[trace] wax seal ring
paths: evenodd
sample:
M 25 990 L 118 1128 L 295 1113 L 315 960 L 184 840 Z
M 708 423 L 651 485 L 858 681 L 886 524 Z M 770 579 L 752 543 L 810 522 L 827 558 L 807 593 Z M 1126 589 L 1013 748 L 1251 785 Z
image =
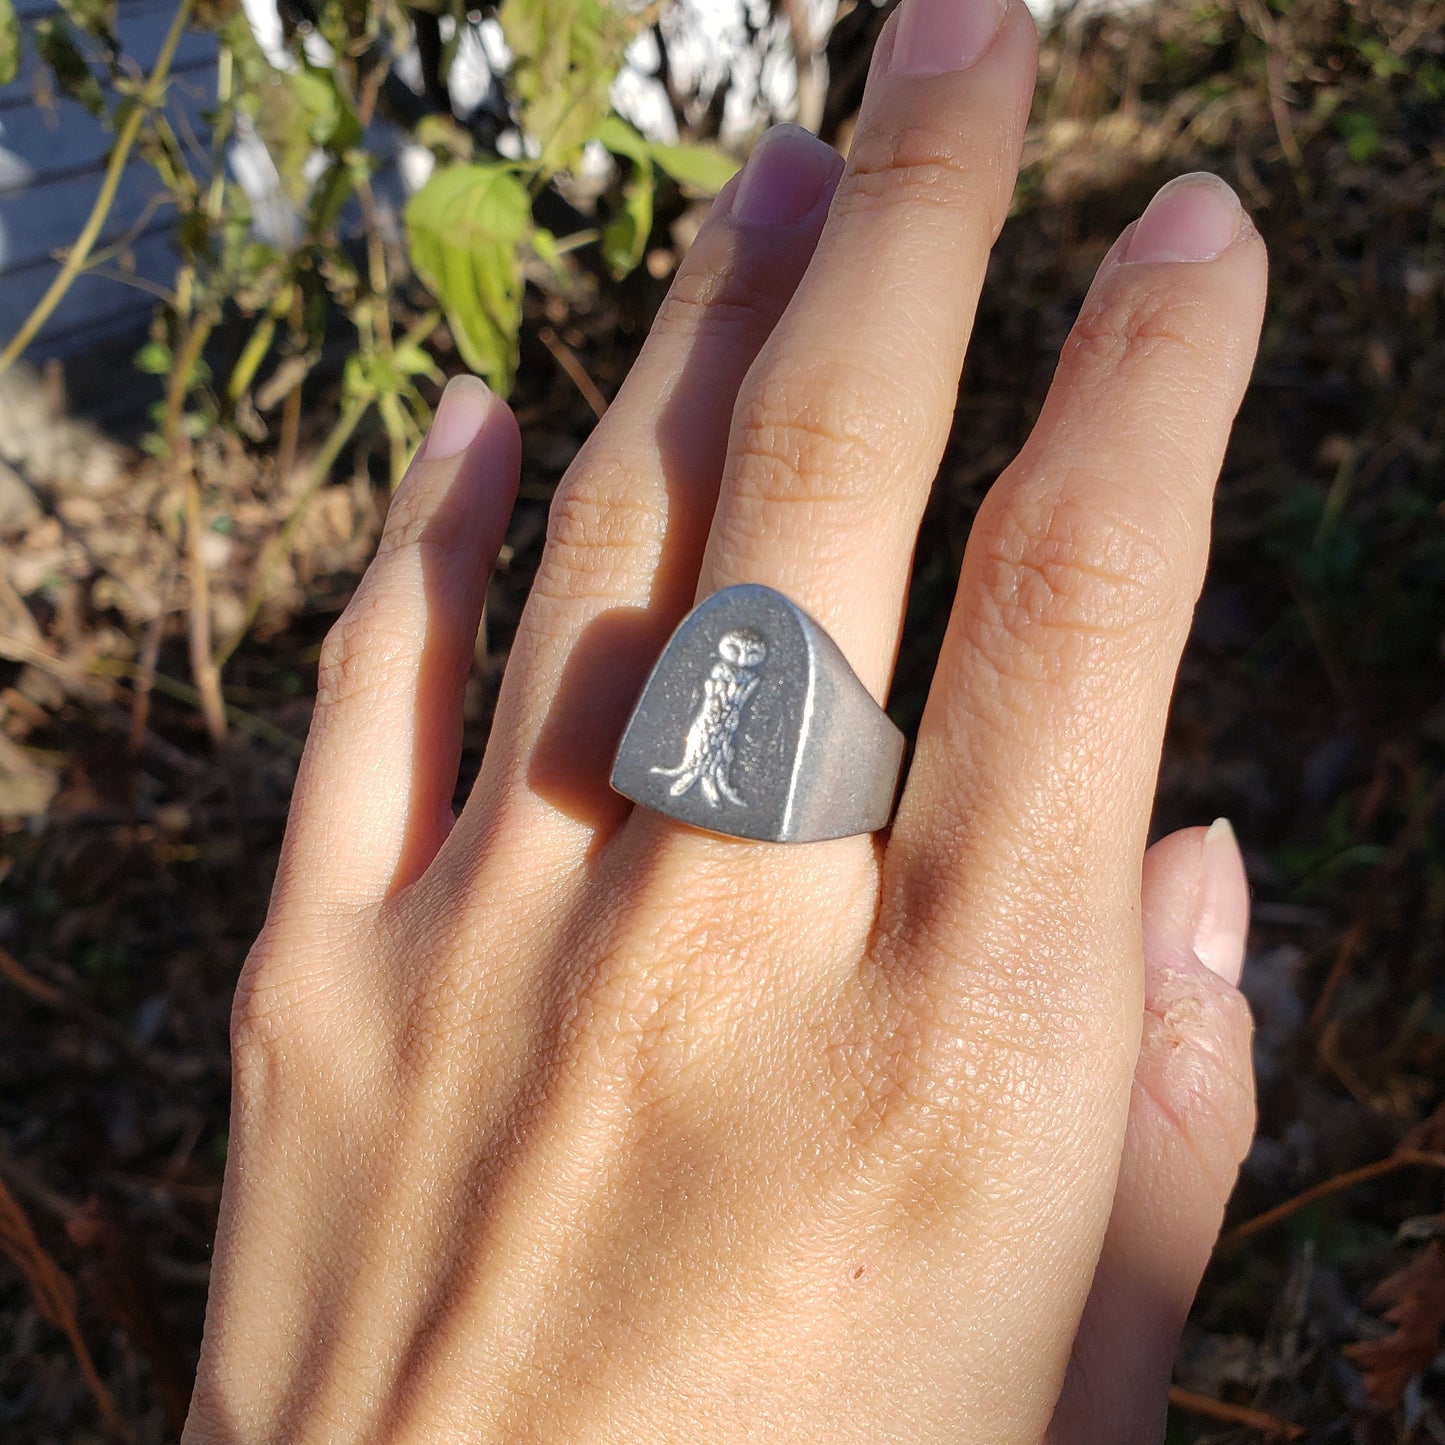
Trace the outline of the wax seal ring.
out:
M 892 815 L 905 748 L 905 738 L 867 691 L 827 632 L 788 598 L 766 586 L 747 584 L 724 588 L 698 605 L 680 624 L 653 668 L 621 739 L 611 773 L 611 786 L 635 802 L 702 830 L 755 840 L 805 842 L 872 832 L 885 825 Z

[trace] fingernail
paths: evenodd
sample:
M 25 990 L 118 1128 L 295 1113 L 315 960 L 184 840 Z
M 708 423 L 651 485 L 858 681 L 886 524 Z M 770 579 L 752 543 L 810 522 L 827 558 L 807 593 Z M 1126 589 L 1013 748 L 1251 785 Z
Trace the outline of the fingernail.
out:
M 1127 262 L 1200 262 L 1213 259 L 1226 249 L 1239 233 L 1243 214 L 1237 195 L 1224 181 L 1206 171 L 1182 176 L 1167 183 L 1155 195 L 1136 224 L 1123 258 Z
M 797 222 L 812 211 L 824 189 L 841 168 L 841 158 L 835 150 L 802 127 L 790 124 L 779 124 L 764 133 L 749 158 L 733 198 L 732 213 L 735 219 L 746 224 L 779 225 Z
M 939 74 L 972 66 L 988 49 L 1007 9 L 1007 0 L 904 0 L 888 68 L 894 72 L 922 76 Z
M 481 379 L 470 375 L 461 375 L 452 378 L 448 383 L 439 402 L 422 451 L 425 460 L 437 460 L 453 456 L 465 450 L 476 437 L 494 401 L 494 393 Z
M 1243 969 L 1249 910 L 1248 884 L 1244 864 L 1234 831 L 1226 818 L 1218 818 L 1206 832 L 1201 848 L 1193 923 L 1193 950 L 1200 962 L 1231 985 L 1237 985 Z

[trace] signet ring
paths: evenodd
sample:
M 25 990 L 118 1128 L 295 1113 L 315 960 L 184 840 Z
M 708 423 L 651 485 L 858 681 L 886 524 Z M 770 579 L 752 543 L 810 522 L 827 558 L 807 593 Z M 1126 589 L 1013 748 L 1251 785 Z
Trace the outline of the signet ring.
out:
M 840 650 L 818 623 L 782 594 L 766 586 L 746 584 L 724 588 L 703 601 L 680 623 L 652 670 L 621 739 L 611 771 L 611 787 L 637 803 L 704 831 L 761 841 L 806 842 L 874 832 L 891 820 L 906 740 L 855 674 Z

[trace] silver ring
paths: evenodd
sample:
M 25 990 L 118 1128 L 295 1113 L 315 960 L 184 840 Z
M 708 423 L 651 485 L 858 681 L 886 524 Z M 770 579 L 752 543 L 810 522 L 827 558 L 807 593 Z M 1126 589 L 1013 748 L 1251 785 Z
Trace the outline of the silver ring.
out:
M 611 787 L 639 804 L 708 832 L 773 842 L 806 842 L 874 832 L 892 817 L 906 740 L 864 687 L 831 637 L 783 594 L 762 585 L 738 585 L 721 590 L 697 606 L 680 624 L 653 668 L 620 742 L 611 773 Z

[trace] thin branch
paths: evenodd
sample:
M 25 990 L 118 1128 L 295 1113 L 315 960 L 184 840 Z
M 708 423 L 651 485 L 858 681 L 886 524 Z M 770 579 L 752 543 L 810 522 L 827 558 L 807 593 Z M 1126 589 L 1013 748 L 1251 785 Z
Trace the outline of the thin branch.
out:
M 226 717 L 231 725 L 274 746 L 292 756 L 299 757 L 304 748 L 301 741 L 265 719 L 228 702 L 225 708 Z M 192 707 L 200 707 L 200 694 L 195 687 L 156 671 L 152 678 L 153 691 Z M 96 658 L 89 663 L 87 670 L 93 676 L 134 681 L 137 670 L 136 663 L 114 658 Z
M 175 301 L 174 294 L 162 285 L 149 280 L 143 277 L 112 269 L 102 264 L 92 264 L 86 267 L 86 274 L 138 291 L 168 306 L 173 306 Z
M 212 322 L 203 316 L 192 323 L 174 363 L 167 391 L 165 434 L 173 465 L 183 485 L 188 585 L 188 633 L 190 666 L 200 699 L 206 726 L 215 747 L 223 746 L 226 736 L 226 717 L 219 672 L 212 655 L 209 586 L 203 553 L 200 485 L 184 421 L 184 405 L 189 383 L 211 331 Z
M 816 134 L 822 122 L 827 90 L 826 68 L 826 52 L 815 47 L 811 33 L 808 0 L 779 0 L 788 24 L 794 60 L 796 84 L 796 124 Z
M 1169 1401 L 1172 1406 L 1208 1418 L 1252 1429 L 1268 1438 L 1292 1440 L 1304 1436 L 1303 1427 L 1249 1407 L 1229 1404 L 1178 1386 L 1170 1386 Z
M 272 572 L 289 547 L 306 510 L 356 429 L 377 398 L 371 391 L 363 391 L 352 396 L 311 462 L 306 481 L 286 520 L 264 547 L 248 597 L 242 621 L 216 654 L 216 666 L 222 668 L 247 634 L 266 598 Z M 436 324 L 436 312 L 428 312 L 401 338 L 400 347 L 405 348 L 417 346 Z
M 1242 1223 L 1221 1236 L 1216 1246 L 1216 1253 L 1229 1251 L 1250 1236 L 1296 1213 L 1314 1202 L 1407 1167 L 1417 1167 L 1445 1169 L 1445 1153 L 1410 1149 L 1402 1149 L 1382 1159 L 1321 1181 L 1278 1205 Z
M 94 249 L 84 268 L 88 274 L 97 274 L 100 268 L 121 257 L 146 235 L 151 222 L 163 208 L 175 205 L 174 198 L 164 192 L 158 192 L 147 200 L 135 220 L 121 232 L 104 245 Z M 54 252 L 55 259 L 60 261 L 63 251 Z
M 0 376 L 11 367 L 45 324 L 83 268 L 112 207 L 130 155 L 148 111 L 159 103 L 173 59 L 191 12 L 192 0 L 180 0 L 150 77 L 118 133 L 101 187 L 88 219 L 52 283 L 0 355 Z
M 561 368 L 572 381 L 597 418 L 601 419 L 607 408 L 607 401 L 586 370 L 574 351 L 549 327 L 541 327 L 538 333 L 539 338 Z
M 312 462 L 307 479 L 287 519 L 268 541 L 259 560 L 241 623 L 215 654 L 216 667 L 222 668 L 247 634 L 267 596 L 272 575 L 281 558 L 285 555 L 308 506 L 326 478 L 339 455 L 372 403 L 373 398 L 365 396 L 354 399 L 344 410 Z
M 39 1241 L 26 1214 L 5 1184 L 0 1181 L 0 1248 L 25 1278 L 36 1307 L 43 1318 L 62 1331 L 70 1345 L 82 1375 L 108 1431 L 124 1440 L 133 1439 L 96 1367 L 80 1331 L 74 1284 Z

